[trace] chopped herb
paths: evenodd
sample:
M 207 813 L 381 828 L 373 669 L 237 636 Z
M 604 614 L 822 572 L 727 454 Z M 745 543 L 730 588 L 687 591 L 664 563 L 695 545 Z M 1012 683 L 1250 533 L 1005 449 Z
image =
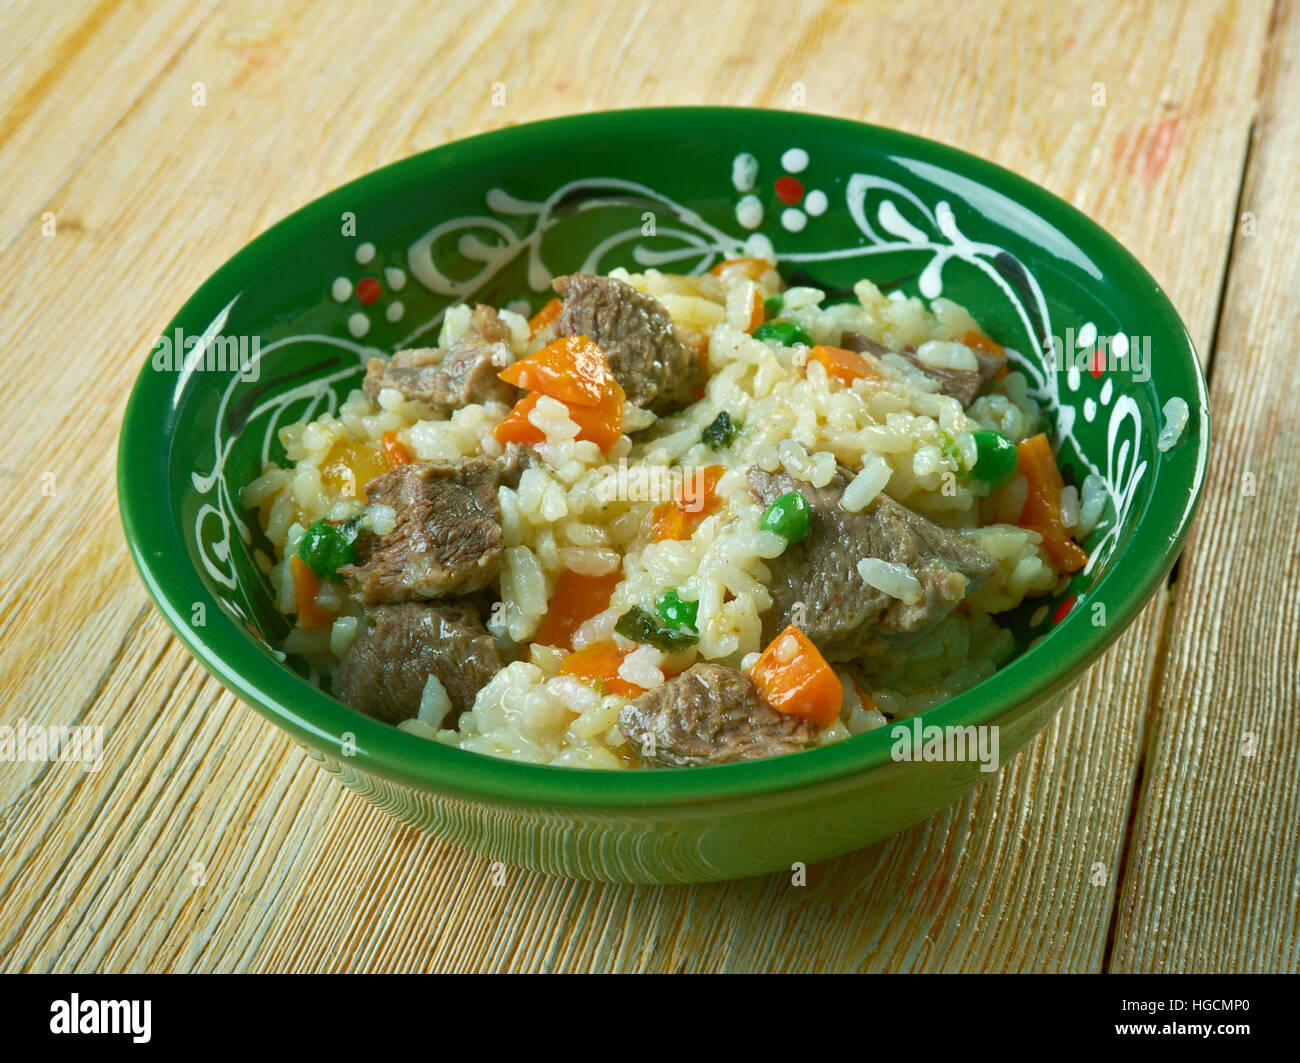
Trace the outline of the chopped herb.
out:
M 336 580 L 341 567 L 354 563 L 356 559 L 355 543 L 359 533 L 361 520 L 357 517 L 346 521 L 336 522 L 321 520 L 312 525 L 303 536 L 297 548 L 297 555 L 322 580 Z
M 716 449 L 723 449 L 730 446 L 740 431 L 741 425 L 733 420 L 728 412 L 724 410 L 702 431 L 701 441 Z
M 698 635 L 690 632 L 672 630 L 661 625 L 651 613 L 639 606 L 635 606 L 619 618 L 615 626 L 615 631 L 624 637 L 636 642 L 648 644 L 666 652 L 673 652 L 694 645 L 699 641 Z

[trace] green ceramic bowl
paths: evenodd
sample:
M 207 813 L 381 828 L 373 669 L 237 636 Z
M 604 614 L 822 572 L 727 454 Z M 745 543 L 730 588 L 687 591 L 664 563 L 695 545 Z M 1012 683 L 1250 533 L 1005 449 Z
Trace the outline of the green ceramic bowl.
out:
M 864 276 L 910 294 L 945 295 L 968 306 L 994 338 L 1013 349 L 1047 406 L 1068 478 L 1099 474 L 1112 500 L 1088 545 L 1094 561 L 1061 598 L 1036 602 L 1008 616 L 1022 651 L 994 677 L 924 715 L 924 724 L 997 726 L 1003 762 L 1045 725 L 1077 677 L 1128 624 L 1171 568 L 1195 509 L 1206 463 L 1209 416 L 1204 382 L 1186 331 L 1166 297 L 1139 263 L 1099 227 L 1042 188 L 975 157 L 904 133 L 805 113 L 711 108 L 601 112 L 520 126 L 446 145 L 379 170 L 319 199 L 271 228 L 220 268 L 183 307 L 148 357 L 124 414 L 117 485 L 127 540 L 149 591 L 178 636 L 219 680 L 301 743 L 328 771 L 393 815 L 494 859 L 562 875 L 633 882 L 682 882 L 740 877 L 818 861 L 892 834 L 934 813 L 986 777 L 975 761 L 896 761 L 888 727 L 827 747 L 767 761 L 682 770 L 595 772 L 508 762 L 431 743 L 358 715 L 322 691 L 276 649 L 287 630 L 256 557 L 270 548 L 239 502 L 239 489 L 279 453 L 275 427 L 330 410 L 361 380 L 365 359 L 429 335 L 446 305 L 465 300 L 542 305 L 551 274 L 654 265 L 677 272 L 705 271 L 722 258 L 774 249 L 784 271 L 833 289 Z M 1165 403 L 1184 399 L 1191 417 L 1173 448 L 1157 449 Z M 1129 336 L 1127 359 L 1089 360 L 1098 337 Z M 1069 346 L 1053 371 L 1041 353 L 1053 335 Z

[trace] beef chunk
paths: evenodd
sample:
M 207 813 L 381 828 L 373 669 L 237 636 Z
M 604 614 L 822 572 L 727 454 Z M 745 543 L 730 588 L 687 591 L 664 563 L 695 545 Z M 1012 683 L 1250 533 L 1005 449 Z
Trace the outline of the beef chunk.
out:
M 841 465 L 831 483 L 820 490 L 782 473 L 773 475 L 753 466 L 748 473 L 749 484 L 764 503 L 796 489 L 810 503 L 811 523 L 808 536 L 768 563 L 772 576 L 769 588 L 775 604 L 764 616 L 763 635 L 768 642 L 794 621 L 829 660 L 852 660 L 883 647 L 885 640 L 920 633 L 947 615 L 971 591 L 982 585 L 998 571 L 997 563 L 986 551 L 957 533 L 949 531 L 882 494 L 860 513 L 850 513 L 839 506 L 839 500 L 853 473 Z M 913 605 L 893 598 L 864 583 L 856 563 L 867 556 L 907 566 L 921 584 L 924 598 Z
M 418 462 L 402 466 L 371 481 L 365 488 L 370 503 L 393 507 L 396 512 L 396 527 L 385 536 L 363 536 L 357 543 L 357 563 L 339 569 L 342 576 L 355 587 L 362 601 L 369 605 L 471 594 L 488 584 L 499 570 L 504 546 L 496 490 L 503 472 L 502 464 L 486 457 L 453 461 Z
M 1006 359 L 980 350 L 972 349 L 979 367 L 977 371 L 951 369 L 930 365 L 919 358 L 914 348 L 906 347 L 897 353 L 940 384 L 940 392 L 957 399 L 964 408 L 969 406 L 981 392 L 987 384 L 995 379 L 1005 364 Z
M 553 286 L 564 302 L 557 324 L 557 336 L 587 336 L 604 350 L 612 371 L 625 392 L 629 403 L 658 412 L 691 403 L 704 378 L 704 371 L 695 352 L 681 341 L 668 313 L 658 301 L 617 279 L 578 274 L 556 278 Z
M 840 341 L 840 347 L 859 353 L 868 353 L 877 357 L 889 353 L 888 348 L 862 333 L 851 330 L 845 330 L 842 334 Z
M 374 401 L 383 388 L 398 390 L 406 399 L 425 403 L 439 413 L 448 414 L 469 404 L 492 402 L 513 404 L 519 390 L 499 379 L 498 374 L 515 360 L 509 346 L 509 329 L 490 306 L 479 306 L 473 313 L 466 333 L 447 349 L 422 348 L 399 351 L 388 361 L 373 357 L 369 362 L 362 390 Z
M 627 705 L 620 711 L 619 728 L 651 765 L 682 767 L 726 763 L 794 752 L 809 746 L 814 736 L 804 719 L 776 711 L 760 697 L 752 681 L 743 673 L 717 663 L 699 663 Z M 645 733 L 654 735 L 654 753 L 647 755 Z
M 1006 364 L 1006 356 L 993 354 L 976 348 L 970 348 L 976 359 L 978 370 L 974 371 L 948 369 L 931 365 L 919 359 L 915 347 L 907 346 L 897 353 L 940 384 L 940 392 L 957 399 L 964 408 L 969 406 L 988 384 L 995 380 Z M 841 337 L 841 346 L 860 353 L 866 352 L 878 356 L 890 352 L 884 347 L 863 334 L 846 330 Z
M 537 466 L 540 460 L 534 450 L 529 445 L 513 443 L 506 444 L 503 454 L 499 460 L 499 479 L 502 486 L 517 489 L 523 472 L 530 468 Z
M 437 676 L 449 696 L 453 710 L 442 726 L 453 727 L 456 716 L 472 707 L 477 693 L 502 667 L 496 645 L 473 606 L 465 602 L 407 603 L 379 606 L 367 611 L 365 631 L 359 633 L 341 660 L 333 681 L 334 696 L 367 715 L 392 725 L 416 716 L 429 675 Z

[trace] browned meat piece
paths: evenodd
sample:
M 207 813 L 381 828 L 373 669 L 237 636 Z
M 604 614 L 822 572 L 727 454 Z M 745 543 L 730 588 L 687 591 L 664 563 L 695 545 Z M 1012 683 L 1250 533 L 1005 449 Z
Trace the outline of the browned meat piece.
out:
M 487 457 L 454 461 L 417 462 L 396 468 L 365 485 L 369 503 L 390 506 L 397 512 L 395 530 L 384 536 L 363 536 L 357 543 L 357 563 L 339 569 L 367 605 L 437 598 L 469 594 L 485 586 L 498 572 L 504 547 L 496 490 L 503 472 L 502 464 Z
M 864 334 L 851 330 L 846 330 L 842 333 L 840 344 L 842 348 L 859 353 L 868 353 L 878 357 L 889 352 L 887 348 Z
M 500 484 L 513 489 L 517 488 L 523 472 L 532 467 L 536 466 L 539 460 L 535 451 L 526 444 L 509 443 L 505 447 L 504 452 L 500 459 Z
M 406 399 L 425 403 L 438 412 L 448 414 L 469 404 L 495 402 L 511 405 L 516 400 L 519 390 L 499 379 L 498 374 L 515 360 L 509 346 L 509 330 L 493 308 L 483 305 L 474 310 L 467 333 L 448 349 L 422 348 L 399 351 L 388 361 L 373 357 L 369 362 L 362 390 L 374 401 L 382 389 L 391 388 L 400 392 Z
M 784 474 L 771 474 L 753 466 L 747 475 L 751 486 L 764 504 L 796 489 L 810 503 L 811 523 L 808 535 L 768 564 L 772 577 L 769 587 L 775 605 L 764 615 L 763 636 L 768 642 L 791 623 L 796 623 L 829 660 L 851 660 L 883 647 L 886 640 L 922 632 L 948 614 L 970 592 L 978 588 L 998 571 L 996 560 L 979 546 L 918 514 L 883 494 L 864 510 L 853 514 L 841 508 L 838 502 L 853 473 L 841 466 L 832 482 L 820 490 Z M 864 583 L 856 563 L 867 556 L 906 565 L 920 582 L 925 596 L 919 604 L 909 604 L 893 598 Z
M 333 694 L 348 705 L 376 719 L 393 724 L 416 716 L 429 675 L 437 676 L 452 702 L 452 711 L 442 726 L 453 727 L 456 716 L 472 707 L 478 691 L 502 668 L 497 648 L 473 606 L 463 602 L 407 603 L 378 606 L 367 611 L 365 631 L 359 633 L 341 660 L 333 681 Z
M 583 335 L 603 348 L 615 376 L 632 404 L 659 412 L 690 403 L 704 380 L 704 370 L 696 353 L 681 341 L 668 313 L 658 301 L 617 279 L 578 274 L 556 278 L 553 285 L 564 301 L 557 323 L 558 336 Z
M 941 393 L 956 398 L 964 408 L 969 406 L 988 384 L 994 380 L 1006 365 L 1005 355 L 997 355 L 975 348 L 971 348 L 979 367 L 978 371 L 953 370 L 933 366 L 920 360 L 914 347 L 908 346 L 897 353 L 940 384 Z M 845 330 L 841 338 L 841 344 L 844 348 L 861 353 L 866 352 L 879 356 L 888 352 L 887 348 L 860 333 Z
M 699 663 L 627 705 L 620 711 L 619 728 L 649 765 L 685 767 L 755 759 L 798 751 L 810 745 L 814 737 L 807 723 L 800 717 L 778 712 L 763 700 L 749 677 L 729 667 L 714 663 Z M 653 735 L 652 751 L 645 735 Z

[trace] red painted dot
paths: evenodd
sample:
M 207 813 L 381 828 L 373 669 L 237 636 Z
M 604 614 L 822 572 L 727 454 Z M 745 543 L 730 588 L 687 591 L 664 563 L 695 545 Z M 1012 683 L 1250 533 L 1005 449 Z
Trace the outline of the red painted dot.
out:
M 1094 378 L 1100 378 L 1105 367 L 1105 358 L 1101 349 L 1093 350 L 1090 360 L 1089 371 Z
M 1053 623 L 1060 623 L 1070 611 L 1076 600 L 1076 596 L 1070 596 L 1061 603 L 1054 614 L 1053 619 Z
M 790 205 L 797 203 L 802 199 L 804 192 L 803 186 L 799 179 L 786 175 L 776 180 L 774 184 L 774 190 L 777 197 L 781 202 Z
M 375 302 L 381 294 L 381 287 L 377 279 L 373 277 L 365 277 L 357 283 L 356 290 L 359 301 L 364 305 L 369 305 Z

